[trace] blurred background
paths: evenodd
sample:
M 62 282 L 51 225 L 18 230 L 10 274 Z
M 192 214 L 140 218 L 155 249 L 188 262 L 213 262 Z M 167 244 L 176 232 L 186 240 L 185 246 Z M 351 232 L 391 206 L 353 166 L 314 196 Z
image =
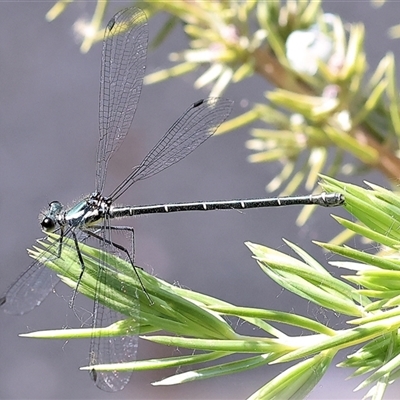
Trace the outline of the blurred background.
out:
M 72 27 L 78 18 L 91 16 L 94 8 L 93 2 L 74 3 L 55 21 L 48 23 L 44 17 L 53 2 L 0 2 L 0 9 L 0 292 L 4 291 L 31 262 L 25 250 L 42 236 L 37 217 L 52 199 L 69 206 L 94 189 L 95 155 L 98 137 L 98 98 L 101 52 L 100 44 L 95 45 L 86 56 L 81 54 Z M 280 310 L 312 317 L 337 329 L 346 326 L 340 316 L 302 301 L 269 280 L 258 267 L 243 243 L 251 240 L 286 252 L 282 237 L 292 241 L 308 251 L 325 266 L 331 257 L 310 243 L 313 239 L 328 240 L 341 230 L 328 214 L 344 213 L 340 210 L 318 209 L 304 227 L 298 228 L 294 222 L 300 210 L 296 208 L 183 213 L 138 217 L 130 222 L 136 231 L 136 263 L 160 278 L 238 305 Z M 60 285 L 39 308 L 19 318 L 0 313 L 0 399 L 99 399 L 111 397 L 92 386 L 87 373 L 78 370 L 87 363 L 89 344 L 85 341 L 68 342 L 35 340 L 17 337 L 19 333 L 53 328 L 78 327 L 80 322 L 68 307 L 69 291 Z M 241 129 L 228 135 L 212 138 L 183 161 L 148 180 L 138 183 L 120 199 L 126 204 L 139 205 L 171 202 L 266 197 L 265 186 L 279 171 L 279 166 L 247 163 L 246 158 L 250 153 L 243 144 L 249 137 L 249 129 Z M 131 132 L 110 164 L 105 194 L 112 190 L 147 153 L 168 128 L 192 102 L 209 95 L 207 90 L 195 91 L 192 85 L 196 75 L 188 75 L 144 88 Z M 112 398 L 194 398 L 245 398 L 286 367 L 280 365 L 253 370 L 245 374 L 174 387 L 152 387 L 150 383 L 175 373 L 169 370 L 133 374 L 130 384 Z M 336 13 L 349 22 L 363 22 L 366 27 L 366 53 L 372 70 L 389 49 L 398 57 L 400 42 L 387 37 L 387 28 L 400 22 L 400 2 L 392 2 L 375 10 L 368 1 L 353 2 L 324 2 L 324 12 Z M 363 394 L 352 392 L 358 380 L 344 380 L 351 372 L 332 368 L 308 398 L 313 399 L 359 399 Z M 246 110 L 248 102 L 262 101 L 262 93 L 270 88 L 264 79 L 255 76 L 229 88 L 225 96 L 235 101 L 232 117 Z M 185 47 L 186 37 L 177 29 L 160 48 L 148 55 L 147 74 L 169 66 L 168 53 Z M 137 359 L 176 355 L 178 349 L 167 349 L 141 341 Z M 116 12 L 133 2 L 110 2 L 107 20 Z M 157 31 L 165 19 L 160 15 L 149 22 L 150 35 Z M 385 183 L 381 176 L 374 174 L 367 178 L 375 183 Z M 83 299 L 79 306 L 90 311 L 93 306 Z M 394 399 L 399 388 L 393 387 L 391 393 Z

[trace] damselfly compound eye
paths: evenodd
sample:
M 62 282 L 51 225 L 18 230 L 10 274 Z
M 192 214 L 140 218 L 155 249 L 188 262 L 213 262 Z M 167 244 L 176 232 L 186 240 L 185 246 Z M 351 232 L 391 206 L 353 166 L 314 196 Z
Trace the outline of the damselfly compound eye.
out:
M 42 228 L 46 231 L 50 231 L 54 230 L 56 224 L 54 220 L 52 218 L 46 217 L 41 221 L 41 224 Z

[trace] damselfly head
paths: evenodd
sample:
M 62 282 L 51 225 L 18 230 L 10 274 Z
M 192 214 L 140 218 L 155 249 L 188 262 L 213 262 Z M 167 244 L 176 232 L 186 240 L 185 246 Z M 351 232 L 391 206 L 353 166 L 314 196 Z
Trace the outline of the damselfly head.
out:
M 53 202 L 49 203 L 49 207 L 47 211 L 43 214 L 44 218 L 42 219 L 40 223 L 43 230 L 47 232 L 53 232 L 55 229 L 57 225 L 57 217 L 60 213 L 63 208 L 62 204 L 58 201 L 51 201 Z

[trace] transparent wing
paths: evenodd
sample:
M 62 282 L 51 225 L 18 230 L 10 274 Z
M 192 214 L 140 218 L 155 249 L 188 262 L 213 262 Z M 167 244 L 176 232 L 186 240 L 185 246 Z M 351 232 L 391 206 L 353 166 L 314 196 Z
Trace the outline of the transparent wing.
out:
M 6 313 L 17 315 L 22 315 L 30 311 L 41 303 L 54 288 L 60 279 L 53 271 L 46 267 L 38 261 L 34 261 L 29 267 L 16 281 L 7 291 L 5 295 L 0 298 L 0 305 Z
M 144 179 L 156 174 L 183 159 L 214 133 L 218 127 L 229 115 L 231 111 L 233 102 L 229 100 L 221 98 L 208 98 L 197 102 L 187 109 L 185 113 L 176 121 L 162 138 L 147 155 L 142 162 L 114 191 L 110 196 L 114 200 L 121 196 L 134 182 Z
M 108 392 L 115 392 L 123 389 L 129 381 L 133 372 L 126 372 L 112 371 L 108 372 L 96 371 L 95 365 L 99 364 L 122 363 L 135 361 L 138 347 L 138 333 L 127 327 L 126 334 L 118 336 L 107 336 L 103 333 L 99 336 L 94 330 L 91 339 L 89 357 L 89 365 L 93 367 L 90 374 L 97 387 Z M 104 306 L 99 300 L 107 295 L 103 292 L 107 289 L 107 275 L 104 268 L 108 268 L 108 274 L 113 273 L 110 269 L 110 265 L 107 259 L 107 255 L 116 249 L 110 245 L 111 240 L 109 219 L 104 222 L 104 227 L 101 232 L 104 239 L 101 241 L 100 246 L 104 253 L 104 258 L 100 260 L 94 306 L 92 327 L 95 329 L 105 327 L 125 319 L 125 316 L 115 311 Z M 137 301 L 131 308 L 130 314 L 133 316 L 139 314 L 139 302 Z M 122 282 L 120 289 L 122 293 L 126 290 Z M 118 282 L 117 276 L 115 276 L 116 282 Z
M 0 305 L 6 313 L 17 315 L 25 314 L 41 304 L 41 303 L 56 286 L 60 279 L 55 272 L 44 265 L 39 261 L 34 261 L 25 272 L 20 275 L 12 286 L 7 291 L 4 296 L 0 297 Z M 54 242 L 47 250 L 43 251 L 42 256 L 48 258 L 57 258 L 59 250 L 59 242 Z M 80 231 L 76 233 L 82 243 L 85 241 L 87 236 Z M 69 237 L 69 232 L 65 232 L 65 237 Z
M 134 117 L 141 91 L 145 69 L 147 51 L 148 35 L 147 19 L 143 11 L 136 8 L 128 8 L 116 14 L 110 21 L 105 29 L 103 45 L 99 105 L 99 123 L 100 137 L 97 152 L 96 189 L 101 194 L 105 183 L 107 164 L 114 151 L 118 148 L 128 131 Z

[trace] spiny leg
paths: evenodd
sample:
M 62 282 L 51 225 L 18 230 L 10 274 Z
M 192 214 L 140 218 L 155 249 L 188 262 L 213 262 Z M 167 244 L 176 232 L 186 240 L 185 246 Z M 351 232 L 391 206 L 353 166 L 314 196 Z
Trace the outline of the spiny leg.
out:
M 74 231 L 72 229 L 71 233 L 74 241 L 75 246 L 78 256 L 79 262 L 81 266 L 81 270 L 80 274 L 78 278 L 77 284 L 74 290 L 73 291 L 72 296 L 69 302 L 69 307 L 72 308 L 74 303 L 77 291 L 84 273 L 85 267 L 82 255 L 79 248 L 79 242 Z
M 59 244 L 57 257 L 60 258 L 61 258 L 62 248 L 64 236 L 64 230 L 62 226 L 60 229 Z
M 135 240 L 134 236 L 135 236 L 134 228 L 133 228 L 129 226 L 109 226 L 105 228 L 108 229 L 118 231 L 122 231 L 129 232 L 129 234 L 131 238 L 131 254 L 130 252 L 131 258 L 131 263 L 134 267 L 139 269 L 144 270 L 143 268 L 139 266 L 135 266 Z
M 93 237 L 108 244 L 113 246 L 119 250 L 126 254 L 131 264 L 141 286 L 145 294 L 148 299 L 150 304 L 154 304 L 148 293 L 136 269 L 138 268 L 143 269 L 134 265 L 134 255 L 132 257 L 128 250 L 123 246 L 116 243 L 111 240 L 104 238 L 97 234 L 88 230 L 83 231 Z M 126 227 L 104 226 L 94 226 L 91 228 L 103 230 L 104 229 L 117 230 L 130 231 L 132 235 L 132 240 L 133 252 L 134 254 L 134 229 L 130 227 Z
M 60 227 L 59 230 L 59 238 L 57 239 L 58 245 L 57 251 L 56 255 L 55 253 L 51 251 L 50 254 L 55 257 L 55 259 L 61 258 L 62 251 L 63 245 L 63 241 L 65 236 L 68 235 L 71 230 L 71 228 L 67 229 L 67 232 L 64 232 L 64 227 Z M 58 230 L 56 230 L 52 233 L 57 233 Z
M 135 258 L 135 240 L 134 236 L 135 236 L 134 228 L 133 228 L 129 226 L 109 226 L 105 228 L 111 230 L 129 232 L 131 239 L 131 248 L 130 259 L 131 259 L 133 264 L 134 264 Z M 144 268 L 138 267 L 136 267 L 142 269 Z

